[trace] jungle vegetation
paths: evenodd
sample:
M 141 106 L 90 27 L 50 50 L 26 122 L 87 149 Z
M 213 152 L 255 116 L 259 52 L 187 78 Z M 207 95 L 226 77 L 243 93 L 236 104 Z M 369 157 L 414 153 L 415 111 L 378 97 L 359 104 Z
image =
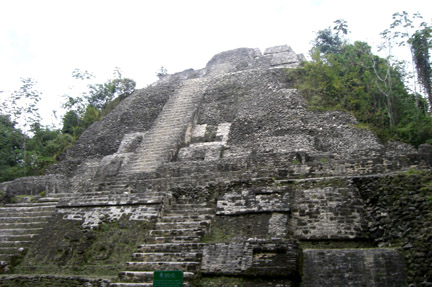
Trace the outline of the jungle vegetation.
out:
M 410 49 L 412 57 L 412 64 L 416 73 L 408 73 L 407 63 L 399 61 L 391 55 L 384 58 L 374 54 L 368 43 L 360 41 L 350 42 L 345 37 L 349 33 L 347 23 L 343 20 L 334 21 L 334 26 L 318 32 L 310 53 L 311 60 L 303 62 L 299 68 L 288 71 L 288 77 L 293 81 L 300 92 L 307 100 L 311 109 L 326 110 L 342 110 L 351 113 L 358 121 L 360 126 L 368 128 L 375 132 L 382 141 L 395 140 L 406 142 L 417 146 L 424 143 L 432 143 L 432 121 L 431 117 L 432 97 L 432 75 L 430 59 L 430 53 L 432 46 L 432 27 L 424 22 L 420 23 L 418 27 L 414 27 L 414 20 L 422 17 L 418 14 L 411 16 L 405 12 L 393 14 L 393 23 L 382 33 L 383 43 L 379 49 L 390 49 L 395 46 L 405 46 Z M 413 33 L 408 33 L 409 29 L 416 29 Z M 409 87 L 409 82 L 414 83 L 413 87 Z

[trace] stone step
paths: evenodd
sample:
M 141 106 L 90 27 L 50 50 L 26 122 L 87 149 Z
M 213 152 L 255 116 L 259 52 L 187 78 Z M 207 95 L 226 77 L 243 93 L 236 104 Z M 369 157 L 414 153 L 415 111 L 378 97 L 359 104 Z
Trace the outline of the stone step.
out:
M 177 118 L 185 120 L 184 119 L 184 114 L 189 115 L 187 114 L 191 114 L 190 110 L 194 108 L 192 101 L 188 101 L 186 102 L 180 102 L 182 103 L 177 102 L 175 106 L 172 106 L 168 105 L 169 111 L 163 112 L 161 113 L 162 117 L 159 119 L 162 121 L 168 118 L 169 119 Z
M 42 212 L 49 211 L 47 212 L 55 210 L 56 206 L 54 205 L 43 205 L 23 206 L 18 206 L 12 205 L 10 206 L 4 207 L 0 207 L 0 213 L 20 212 L 33 212 L 42 211 Z
M 110 190 L 108 185 L 102 185 L 104 186 L 99 186 L 100 190 L 96 191 L 87 192 L 78 194 L 74 194 L 73 196 L 67 197 L 65 198 L 82 198 L 86 197 L 91 198 L 113 198 L 111 199 L 120 198 L 128 198 L 139 199 L 146 198 L 163 195 L 164 193 L 151 192 L 149 191 L 140 193 L 128 192 L 117 193 Z
M 50 198 L 44 200 L 48 200 L 57 202 L 62 199 L 63 199 L 71 198 L 77 195 L 74 193 L 55 193 L 50 195 Z M 43 200 L 44 199 L 39 199 L 39 201 Z
M 149 135 L 143 143 L 141 144 L 140 149 L 145 146 L 150 146 L 157 147 L 154 142 L 163 142 L 164 139 L 165 140 L 170 140 L 170 142 L 164 142 L 165 143 L 164 147 L 171 146 L 175 143 L 180 133 L 186 126 L 186 124 L 181 124 L 181 127 L 171 126 L 165 128 L 161 128 L 157 131 Z
M 0 222 L 0 230 L 7 229 L 26 228 L 39 228 L 43 227 L 46 223 L 46 221 L 33 221 L 29 222 L 12 222 L 6 223 L 4 222 Z
M 190 242 L 200 242 L 201 238 L 201 236 L 182 236 L 178 235 L 180 236 L 171 236 L 151 237 L 146 240 L 149 243 L 178 243 L 185 242 L 183 243 Z
M 191 228 L 193 229 L 184 228 L 182 229 L 176 229 L 156 230 L 152 230 L 150 231 L 150 235 L 156 237 L 168 237 L 187 236 L 200 237 L 204 235 L 206 231 L 202 228 Z
M 169 127 L 167 131 L 163 131 L 156 133 L 148 138 L 148 140 L 141 145 L 138 150 L 145 151 L 145 147 L 149 148 L 165 149 L 169 149 L 174 148 L 180 143 L 181 135 L 186 131 L 187 124 L 182 124 L 182 127 L 178 128 L 174 127 Z M 150 149 L 148 150 L 150 153 Z M 145 155 L 145 153 L 142 154 Z
M 59 207 L 78 207 L 83 206 L 87 207 L 96 206 L 94 207 L 101 206 L 108 206 L 131 205 L 137 205 L 146 206 L 149 211 L 156 210 L 160 209 L 156 206 L 163 202 L 163 197 L 157 197 L 157 198 L 141 200 L 129 201 L 124 201 L 102 200 L 80 199 L 82 200 L 77 199 L 66 201 L 59 204 Z
M 5 204 L 4 207 L 0 208 L 0 210 L 3 209 L 11 207 L 13 208 L 20 207 L 32 208 L 39 207 L 48 207 L 55 208 L 56 204 L 51 202 L 41 202 L 31 203 L 24 202 L 20 203 L 13 203 Z
M 53 212 L 55 210 L 49 211 L 27 211 L 21 210 L 23 211 L 18 210 L 12 211 L 12 210 L 8 212 L 0 212 L 0 218 L 3 217 L 8 217 L 6 218 L 13 217 L 31 217 L 50 216 Z
M 182 242 L 178 242 L 176 243 L 160 243 L 146 244 L 142 244 L 138 245 L 137 251 L 138 253 L 159 252 L 196 252 L 200 250 L 204 247 L 204 243 Z
M 0 242 L 3 241 L 31 241 L 34 237 L 38 235 L 39 234 L 31 234 L 7 235 L 0 234 Z
M 58 198 L 54 197 L 53 197 L 50 195 L 49 197 L 45 197 L 38 199 L 39 204 L 40 203 L 55 204 L 58 202 Z
M 25 223 L 37 221 L 47 221 L 52 216 L 31 216 L 33 217 L 25 216 L 13 216 L 9 217 L 0 217 L 0 223 L 14 223 L 16 222 Z
M 124 283 L 121 282 L 117 283 L 110 283 L 109 287 L 153 287 L 153 283 Z M 184 282 L 183 285 L 183 287 L 189 287 L 191 286 L 189 282 Z
M 63 198 L 88 197 L 109 196 L 122 196 L 120 195 L 127 196 L 132 196 L 143 197 L 155 195 L 155 192 L 151 192 L 133 193 L 126 193 L 128 194 L 123 193 L 119 194 L 114 192 L 114 193 L 108 190 L 106 191 L 102 191 L 98 190 L 96 191 L 90 191 L 82 193 L 69 193 L 55 194 L 56 197 Z M 101 186 L 110 186 L 106 184 L 105 184 Z
M 79 206 L 98 206 L 121 205 L 148 205 L 149 208 L 158 208 L 155 206 L 151 207 L 152 205 L 156 205 L 162 203 L 165 197 L 163 194 L 158 196 L 146 197 L 138 198 L 140 197 L 117 197 L 113 196 L 109 197 L 78 197 L 60 201 L 58 207 Z
M 167 214 L 169 215 L 165 215 L 161 218 L 160 222 L 178 222 L 205 221 L 212 220 L 214 216 L 212 215 L 205 214 L 203 215 L 194 215 L 174 214 Z
M 177 210 L 194 209 L 209 208 L 213 209 L 215 208 L 215 204 L 211 203 L 179 203 L 177 202 L 171 206 L 171 210 Z
M 180 98 L 178 94 L 175 98 L 174 98 L 166 103 L 161 113 L 162 115 L 166 115 L 168 116 L 175 112 L 178 114 L 180 112 L 187 113 L 185 112 L 190 111 L 190 108 L 193 107 L 194 97 L 190 94 L 186 96 L 188 97 Z M 162 120 L 165 117 L 161 117 Z
M 192 81 L 192 87 L 189 86 L 189 82 L 187 79 L 184 86 L 180 87 L 172 97 L 167 101 L 152 127 L 146 134 L 140 146 L 136 152 L 136 158 L 130 161 L 128 165 L 121 169 L 120 175 L 128 175 L 144 172 L 148 173 L 153 171 L 163 163 L 168 161 L 173 157 L 190 122 L 199 104 L 199 100 L 203 95 L 203 91 L 201 88 L 201 82 Z
M 0 254 L 0 266 L 5 265 L 6 265 L 11 261 L 12 257 L 18 255 L 16 254 Z
M 8 255 L 13 254 L 21 254 L 24 250 L 24 248 L 22 247 L 0 247 L 0 254 L 4 254 Z
M 154 152 L 151 154 L 139 157 L 137 160 L 131 163 L 135 166 L 143 167 L 155 164 L 156 163 L 160 163 L 157 161 L 163 160 L 167 160 L 171 159 L 174 154 L 174 147 L 171 151 L 171 148 L 170 150 Z
M 35 234 L 40 232 L 43 228 L 16 228 L 14 229 L 0 229 L 0 236 L 17 235 Z
M 147 262 L 147 261 L 151 262 L 168 261 L 176 261 L 180 262 L 185 261 L 200 261 L 202 257 L 202 253 L 200 252 L 156 252 L 152 253 L 133 253 L 132 256 L 132 260 L 135 261 Z
M 32 241 L 0 241 L 0 247 L 12 247 L 16 248 L 19 247 L 27 247 L 31 245 Z
M 186 205 L 184 206 L 191 205 L 195 205 L 207 207 L 215 207 L 217 202 L 213 201 L 202 203 L 197 203 L 190 200 L 192 199 L 181 197 L 180 197 L 176 199 L 176 201 L 175 205 L 180 205 L 178 206 Z M 183 181 L 187 181 L 188 178 L 183 177 Z M 209 177 L 211 178 L 215 177 L 213 175 Z M 194 183 L 196 181 L 195 179 Z
M 119 273 L 119 277 L 121 281 L 128 282 L 140 283 L 145 282 L 153 282 L 153 276 L 154 272 L 152 271 L 124 271 Z M 193 279 L 195 275 L 195 273 L 191 272 L 183 272 L 183 281 L 189 281 Z
M 164 150 L 153 151 L 151 148 L 147 150 L 151 153 L 139 157 L 138 161 L 135 161 L 134 164 L 138 164 L 145 165 L 151 164 L 155 161 L 160 160 L 167 160 L 171 158 L 174 155 L 176 148 L 172 147 L 174 148 L 168 148 Z
M 191 208 L 189 209 L 173 209 L 169 210 L 164 214 L 169 215 L 176 215 L 174 216 L 183 215 L 206 215 L 215 214 L 215 208 Z
M 153 283 L 128 283 L 121 282 L 117 283 L 110 283 L 109 287 L 153 287 Z
M 107 189 L 107 193 L 109 191 L 117 190 L 115 191 L 122 190 L 126 190 L 130 188 L 129 184 L 103 184 L 96 186 L 98 187 L 97 191 L 104 191 L 102 190 Z M 102 186 L 102 189 L 98 189 L 101 188 Z
M 175 229 L 180 226 L 183 228 L 207 228 L 211 225 L 211 220 L 204 220 L 202 221 L 195 221 L 175 222 L 157 222 L 155 227 L 162 230 L 167 229 Z
M 156 141 L 152 143 L 147 145 L 143 145 L 140 149 L 141 149 L 146 152 L 142 154 L 141 158 L 145 159 L 149 158 L 153 156 L 160 155 L 167 153 L 170 150 L 176 146 L 173 144 L 169 146 L 163 145 L 163 140 L 170 140 L 167 138 L 162 138 L 160 137 L 157 139 L 161 141 Z
M 189 272 L 197 272 L 200 266 L 200 262 L 127 262 L 126 267 L 127 271 L 160 271 L 179 270 Z
M 143 169 L 147 169 L 154 166 L 159 164 L 161 160 L 165 160 L 165 157 L 161 157 L 159 158 L 153 158 L 146 160 L 141 160 L 132 164 L 129 166 L 129 170 L 135 170 L 139 169 L 139 170 Z

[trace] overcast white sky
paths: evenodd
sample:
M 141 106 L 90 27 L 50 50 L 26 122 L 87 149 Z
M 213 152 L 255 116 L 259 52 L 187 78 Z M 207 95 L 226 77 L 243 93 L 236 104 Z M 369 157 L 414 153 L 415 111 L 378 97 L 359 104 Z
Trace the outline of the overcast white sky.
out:
M 114 67 L 120 67 L 124 77 L 135 79 L 138 88 L 143 88 L 157 79 L 155 75 L 161 66 L 165 66 L 170 74 L 190 68 L 198 69 L 203 68 L 213 55 L 223 51 L 242 47 L 259 48 L 263 51 L 267 47 L 288 44 L 297 52 L 307 55 L 316 32 L 332 25 L 334 20 L 345 19 L 348 23 L 351 39 L 367 41 L 371 46 L 378 46 L 380 39 L 379 33 L 390 26 L 393 13 L 407 11 L 411 13 L 420 12 L 429 24 L 432 18 L 432 0 L 368 0 L 358 1 L 336 0 L 216 0 L 117 0 L 0 0 L 0 88 L 2 100 L 12 91 L 19 89 L 21 78 L 31 77 L 38 82 L 37 89 L 43 93 L 41 112 L 46 124 L 51 118 L 51 111 L 59 108 L 63 100 L 62 95 L 69 92 L 69 88 L 73 84 L 71 74 L 75 68 L 89 71 L 98 76 L 97 81 L 101 83 L 112 77 Z

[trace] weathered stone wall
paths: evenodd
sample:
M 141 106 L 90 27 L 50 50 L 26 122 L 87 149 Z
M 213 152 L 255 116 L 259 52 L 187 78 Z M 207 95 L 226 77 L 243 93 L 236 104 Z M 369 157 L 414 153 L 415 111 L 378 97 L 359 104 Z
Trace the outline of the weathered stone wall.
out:
M 332 181 L 319 180 L 315 182 L 305 181 L 303 185 L 301 181 L 295 186 L 293 209 L 291 215 L 291 225 L 295 238 L 303 240 L 325 240 L 329 239 L 338 240 L 354 239 L 358 240 L 367 238 L 367 229 L 364 206 L 359 196 L 354 188 L 347 185 L 345 180 Z
M 233 156 L 254 150 L 259 153 L 280 152 L 287 152 L 301 150 L 310 153 L 326 153 L 345 158 L 349 155 L 371 156 L 384 153 L 384 147 L 370 131 L 354 127 L 357 123 L 353 117 L 346 113 L 334 111 L 330 112 L 320 112 L 308 110 L 305 101 L 294 89 L 290 89 L 291 85 L 286 79 L 284 69 L 275 69 L 271 70 L 254 70 L 225 75 L 207 89 L 198 117 L 198 124 L 216 125 L 223 122 L 232 122 L 228 143 L 231 149 L 226 153 L 226 156 Z
M 220 195 L 217 199 L 217 209 L 215 222 L 209 240 L 220 240 L 224 242 L 234 240 L 245 240 L 250 237 L 267 238 L 286 238 L 290 236 L 300 240 L 368 240 L 368 232 L 365 208 L 355 187 L 349 185 L 349 180 L 344 178 L 339 179 L 295 180 L 276 182 L 269 181 L 262 187 L 247 182 L 252 186 L 229 187 L 220 185 L 219 191 Z
M 256 213 L 275 212 L 284 212 L 288 213 L 290 211 L 291 199 L 290 193 L 283 189 L 276 187 L 257 187 L 249 189 L 242 189 L 225 193 L 222 197 L 217 200 L 217 215 L 236 215 Z
M 365 203 L 369 221 L 368 223 L 371 237 L 378 246 L 400 248 L 405 258 L 408 269 L 408 281 L 415 286 L 432 286 L 432 250 L 431 246 L 432 234 L 432 173 L 428 171 L 413 171 L 410 173 L 382 176 L 358 177 L 353 180 L 357 186 Z
M 125 215 L 117 220 L 101 222 L 95 229 L 82 228 L 83 221 L 73 220 L 65 220 L 61 212 L 52 217 L 41 233 L 35 239 L 32 247 L 18 266 L 11 266 L 13 272 L 23 274 L 69 274 L 93 276 L 116 276 L 119 270 L 123 268 L 135 250 L 137 245 L 143 242 L 148 230 L 154 226 L 154 222 L 144 221 L 132 221 Z M 64 286 L 62 285 L 45 285 L 49 286 Z M 10 286 L 22 286 L 20 285 L 6 285 Z M 83 285 L 70 285 L 74 287 Z
M 250 239 L 247 241 L 236 243 L 225 243 L 209 244 L 204 247 L 201 271 L 205 274 L 237 276 L 268 277 L 280 277 L 291 278 L 291 280 L 298 280 L 299 274 L 300 253 L 296 242 L 292 241 L 273 240 L 262 240 Z
M 76 195 L 73 197 L 62 199 L 57 205 L 57 213 L 62 215 L 64 220 L 82 221 L 82 228 L 93 228 L 97 227 L 104 222 L 111 222 L 116 221 L 123 217 L 128 217 L 129 220 L 138 221 L 155 221 L 162 211 L 164 204 L 169 206 L 171 198 L 170 194 L 164 193 L 144 193 L 132 194 L 124 193 L 126 194 L 86 195 Z
M 66 189 L 68 189 L 69 184 L 69 180 L 65 176 L 61 175 L 49 175 L 45 176 L 36 176 L 19 178 L 13 181 L 0 183 L 0 190 L 12 195 L 26 195 L 37 196 L 44 192 L 47 195 L 53 193 L 58 193 L 62 192 Z
M 56 287 L 60 286 L 65 287 L 108 287 L 110 282 L 108 280 L 100 279 L 93 279 L 85 278 L 78 276 L 69 276 L 47 275 L 13 275 L 9 276 L 4 276 L 0 277 L 1 282 L 3 287 L 18 287 L 16 286 L 24 287 Z
M 381 249 L 377 250 L 371 249 L 320 249 L 316 250 L 310 249 L 303 252 L 303 266 L 302 287 L 338 287 L 377 286 L 384 287 L 405 286 L 406 277 L 403 258 L 400 253 L 395 250 L 389 249 Z
M 143 132 L 149 129 L 161 111 L 165 103 L 177 88 L 179 79 L 174 78 L 169 83 L 162 83 L 137 91 L 119 103 L 119 105 L 104 118 L 90 126 L 81 136 L 77 141 L 75 145 L 59 158 L 59 163 L 49 168 L 49 173 L 59 173 L 69 175 L 75 175 L 76 167 L 86 159 L 92 158 L 96 158 L 100 159 L 104 156 L 115 153 L 118 149 L 122 139 L 125 134 L 137 132 Z
M 185 268 L 201 274 L 192 286 L 278 286 L 282 287 L 319 286 L 405 286 L 404 264 L 400 252 L 380 247 L 401 247 L 409 268 L 407 279 L 416 286 L 429 286 L 431 253 L 426 244 L 431 240 L 430 191 L 432 176 L 420 176 L 420 185 L 410 177 L 397 180 L 366 176 L 417 167 L 430 167 L 431 147 L 423 146 L 420 154 L 410 146 L 398 143 L 382 144 L 370 131 L 356 127 L 357 122 L 351 115 L 338 111 L 311 111 L 286 77 L 285 67 L 295 66 L 302 58 L 285 45 L 267 50 L 264 54 L 255 49 L 240 49 L 217 54 L 204 69 L 166 76 L 153 86 L 139 91 L 122 101 L 110 114 L 87 130 L 56 166 L 49 169 L 53 179 L 66 177 L 69 184 L 47 187 L 45 178 L 22 179 L 22 183 L 41 182 L 36 184 L 7 183 L 13 192 L 36 194 L 43 190 L 52 193 L 68 192 L 57 206 L 57 211 L 37 237 L 20 264 L 10 266 L 12 271 L 24 274 L 45 273 L 114 276 L 124 267 L 139 243 L 141 252 L 153 252 L 159 247 L 158 255 L 134 255 L 134 259 L 144 257 L 183 260 L 179 246 L 201 248 L 191 255 L 195 261 Z M 177 261 L 145 263 L 135 261 L 126 268 L 165 268 L 184 265 Z M 24 277 L 15 283 L 53 284 L 58 278 Z M 164 131 L 147 138 L 150 149 L 144 148 L 137 158 L 136 153 L 151 131 Z M 130 271 L 128 278 L 134 280 L 148 276 Z M 161 156 L 147 162 L 152 151 Z M 182 101 L 195 95 L 199 95 L 195 101 Z M 150 242 L 165 242 L 160 245 L 145 246 Z M 176 145 L 161 148 L 167 141 Z M 76 287 L 74 279 L 67 279 L 70 285 Z M 176 254 L 160 254 L 175 250 Z M 188 114 L 184 123 L 180 118 Z M 168 116 L 161 120 L 160 113 Z

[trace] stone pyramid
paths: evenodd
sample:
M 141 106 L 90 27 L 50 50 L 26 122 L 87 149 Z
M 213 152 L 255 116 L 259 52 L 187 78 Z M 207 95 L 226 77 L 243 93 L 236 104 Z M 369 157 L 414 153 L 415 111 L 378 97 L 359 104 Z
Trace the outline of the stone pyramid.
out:
M 44 176 L 24 178 L 0 184 L 0 190 L 28 202 L 10 203 L 0 208 L 0 257 L 3 274 L 0 278 L 0 286 L 153 286 L 153 271 L 183 270 L 183 286 L 315 286 L 408 286 L 431 286 L 432 268 L 430 243 L 432 231 L 432 202 L 423 200 L 427 193 L 432 155 L 430 145 L 421 146 L 418 150 L 406 144 L 393 142 L 383 145 L 371 131 L 357 127 L 356 119 L 343 111 L 312 111 L 285 74 L 288 69 L 297 67 L 304 58 L 285 45 L 266 49 L 264 53 L 256 49 L 243 48 L 216 54 L 204 68 L 167 75 L 152 85 L 126 98 L 108 115 L 88 128 L 78 140 Z

